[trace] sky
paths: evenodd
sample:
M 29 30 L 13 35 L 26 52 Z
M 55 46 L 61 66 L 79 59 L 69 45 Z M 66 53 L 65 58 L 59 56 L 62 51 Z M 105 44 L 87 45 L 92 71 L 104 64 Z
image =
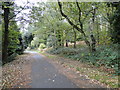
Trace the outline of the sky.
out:
M 31 6 L 32 5 L 28 5 L 27 2 L 28 1 L 31 3 L 34 3 L 35 6 L 37 6 L 37 2 L 47 2 L 47 0 L 15 0 L 13 1 L 19 6 L 23 6 L 24 7 L 27 3 L 27 6 Z M 18 14 L 17 17 L 21 17 L 22 15 L 22 13 L 30 14 L 29 13 L 30 10 L 28 9 L 24 9 L 26 10 L 22 10 L 21 13 Z M 29 25 L 29 23 L 23 24 L 24 26 L 25 27 L 23 30 L 23 28 L 21 28 L 21 32 L 22 31 L 24 32 L 29 31 L 25 29 L 26 28 L 28 27 Z M 24 16 L 24 19 L 28 19 L 28 20 L 30 19 L 26 16 Z M 20 22 L 18 21 L 17 23 L 19 27 L 20 23 Z
M 22 6 L 26 3 L 28 2 L 26 1 L 29 1 L 31 3 L 35 3 L 36 4 L 38 2 L 46 2 L 48 0 L 19 0 L 15 0 L 15 3 L 18 5 Z
M 57 0 L 15 0 L 15 1 L 18 5 L 22 5 L 24 3 L 22 2 L 27 2 L 28 1 L 32 3 L 41 2 L 48 2 L 46 1 L 51 2 L 57 2 Z M 105 1 L 109 2 L 107 1 L 114 2 L 112 1 L 116 2 L 120 1 L 120 0 L 77 0 L 79 2 L 107 2 Z M 67 2 L 75 2 L 76 0 L 60 0 L 58 1 Z
M 15 0 L 13 1 L 19 6 L 23 6 L 23 7 L 27 4 L 28 5 L 27 6 L 31 6 L 31 3 L 30 5 L 28 4 L 27 3 L 27 1 L 29 1 L 29 2 L 35 4 L 33 5 L 37 6 L 37 2 L 47 2 L 47 0 Z M 23 13 L 29 14 L 30 9 L 24 9 L 26 10 L 22 10 L 17 16 L 17 18 L 21 17 L 22 16 L 22 12 Z M 23 32 L 27 32 L 29 30 L 25 29 L 26 28 L 29 26 L 29 23 L 27 23 L 23 24 L 22 27 L 24 25 L 24 28 L 21 28 L 21 30 L 19 31 Z M 24 16 L 24 19 L 28 20 L 30 19 L 26 16 Z M 20 23 L 20 21 L 17 22 L 18 26 L 21 26 Z

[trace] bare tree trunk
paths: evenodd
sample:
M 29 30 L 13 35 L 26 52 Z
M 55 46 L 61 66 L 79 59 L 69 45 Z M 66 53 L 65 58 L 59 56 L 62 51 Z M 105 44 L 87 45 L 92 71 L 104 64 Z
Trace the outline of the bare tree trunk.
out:
M 57 48 L 57 39 L 56 41 L 57 35 L 55 28 L 54 31 L 55 42 L 53 46 L 53 48 Z
M 91 45 L 92 52 L 96 51 L 96 46 L 95 48 L 96 44 L 96 41 L 93 35 L 91 35 L 91 42 L 92 40 Z
M 74 35 L 74 48 L 76 48 L 76 32 L 73 27 Z
M 64 43 L 63 34 L 63 30 L 61 33 L 61 46 L 64 47 Z
M 62 46 L 61 41 L 61 32 L 59 30 L 56 32 L 57 42 L 57 48 Z
M 3 44 L 2 57 L 3 61 L 7 61 L 8 55 L 8 39 L 9 29 L 8 31 L 9 23 L 9 7 L 7 7 L 3 6 L 4 14 L 4 29 L 5 27 L 4 34 L 3 38 L 4 36 L 3 40 Z M 8 4 L 9 4 L 9 2 L 5 2 Z
M 92 52 L 96 51 L 96 42 L 95 38 L 93 34 L 94 26 L 95 18 L 95 14 L 96 12 L 94 7 L 93 6 L 93 10 L 92 15 L 93 13 L 92 22 L 93 22 L 92 25 L 92 29 L 90 37 L 91 37 L 91 48 Z
M 66 47 L 68 47 L 68 40 L 66 40 L 66 44 L 65 42 Z
M 97 22 L 97 43 L 99 46 L 99 27 L 98 29 L 99 26 Z
M 60 48 L 62 46 L 61 41 L 61 35 L 59 33 L 58 37 L 58 41 Z
M 62 38 L 61 45 L 63 48 L 64 46 L 64 40 Z

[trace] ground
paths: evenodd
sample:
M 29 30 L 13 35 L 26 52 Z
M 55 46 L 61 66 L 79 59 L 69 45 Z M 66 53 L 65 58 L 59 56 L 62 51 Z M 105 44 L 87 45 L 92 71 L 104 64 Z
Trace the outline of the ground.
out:
M 24 55 L 17 56 L 14 61 L 11 62 L 6 64 L 2 67 L 2 81 L 3 79 L 2 83 L 2 87 L 5 88 L 21 88 L 25 87 L 27 88 L 31 87 L 27 84 L 31 82 L 31 74 L 30 76 L 31 70 L 31 64 L 33 60 L 28 57 L 32 54 L 22 54 Z
M 67 59 L 65 59 L 61 57 L 54 58 L 54 59 L 38 53 L 29 51 L 24 54 L 17 57 L 15 58 L 17 59 L 3 66 L 3 71 L 2 76 L 3 74 L 3 80 L 2 84 L 3 88 L 103 88 L 108 87 L 108 86 L 104 84 L 99 82 L 99 81 L 91 79 L 86 75 L 89 73 L 91 73 L 91 70 L 86 70 L 88 71 L 86 74 L 81 72 L 75 68 L 73 67 L 79 65 L 79 67 L 82 67 L 85 65 L 81 64 L 80 64 L 76 61 L 71 61 Z M 83 72 L 85 71 L 84 69 Z M 81 68 L 77 68 L 79 69 Z M 70 64 L 71 63 L 73 64 Z

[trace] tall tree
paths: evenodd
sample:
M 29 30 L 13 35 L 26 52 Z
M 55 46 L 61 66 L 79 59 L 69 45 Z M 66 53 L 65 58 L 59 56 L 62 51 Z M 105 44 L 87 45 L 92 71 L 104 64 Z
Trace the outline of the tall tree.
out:
M 9 46 L 14 43 L 13 47 L 15 45 L 14 49 L 16 53 L 16 49 L 19 47 L 15 47 L 19 44 L 15 41 L 17 41 L 19 37 L 18 36 L 20 35 L 19 32 L 15 19 L 15 18 L 25 7 L 24 5 L 23 9 L 22 7 L 20 11 L 17 11 L 15 14 L 15 8 L 18 8 L 16 7 L 14 2 L 2 2 L 2 8 L 4 12 L 3 16 L 4 20 L 3 26 L 4 25 L 3 29 L 3 33 L 2 36 L 3 34 L 2 47 L 3 45 L 2 52 L 2 58 L 4 62 L 5 60 L 5 63 L 8 59 L 9 50 L 10 51 L 12 51 L 12 49 L 10 50 Z
M 111 35 L 113 43 L 119 43 L 120 45 L 120 2 L 116 3 L 112 3 L 113 7 L 116 7 L 116 9 L 114 13 L 112 22 L 113 24 L 113 31 L 111 31 Z
M 60 1 L 58 0 L 58 3 L 60 10 L 61 15 L 66 18 L 70 25 L 74 27 L 72 28 L 74 28 L 80 32 L 84 37 L 84 40 L 86 44 L 89 48 L 90 51 L 95 51 L 96 50 L 94 44 L 95 46 L 95 39 L 93 35 L 91 35 L 92 43 L 92 45 L 87 38 L 87 36 L 85 32 L 84 33 L 83 23 L 81 19 L 82 17 L 83 12 L 82 11 L 80 6 L 79 5 L 78 1 L 76 0 L 76 4 L 78 9 L 79 14 L 78 12 L 79 19 L 78 17 L 79 23 L 79 27 L 77 24 L 73 24 L 75 23 L 71 21 L 71 20 L 63 11 L 62 5 Z M 92 13 L 90 12 L 95 10 L 92 9 L 87 13 Z M 86 18 L 86 17 L 85 16 L 85 18 Z
M 3 44 L 2 57 L 4 61 L 6 61 L 8 57 L 8 52 L 7 54 L 8 50 L 7 52 L 8 48 L 8 41 L 9 43 L 8 39 L 9 29 L 8 31 L 9 25 L 9 20 L 10 6 L 10 2 L 4 2 L 3 1 L 2 8 L 4 11 L 4 29 L 5 27 L 4 33 L 4 37 L 3 35 L 4 39 L 3 42 L 4 40 Z

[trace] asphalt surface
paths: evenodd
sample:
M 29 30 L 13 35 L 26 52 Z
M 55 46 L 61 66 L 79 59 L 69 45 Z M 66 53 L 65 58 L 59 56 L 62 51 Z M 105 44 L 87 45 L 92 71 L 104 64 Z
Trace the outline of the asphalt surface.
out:
M 34 60 L 35 60 L 32 64 L 32 75 L 31 80 L 32 78 L 31 88 L 78 88 L 74 83 L 65 76 L 59 73 L 57 69 L 50 63 L 49 64 L 48 60 L 41 55 L 35 52 L 30 51 L 26 53 L 32 53 L 33 55 Z

